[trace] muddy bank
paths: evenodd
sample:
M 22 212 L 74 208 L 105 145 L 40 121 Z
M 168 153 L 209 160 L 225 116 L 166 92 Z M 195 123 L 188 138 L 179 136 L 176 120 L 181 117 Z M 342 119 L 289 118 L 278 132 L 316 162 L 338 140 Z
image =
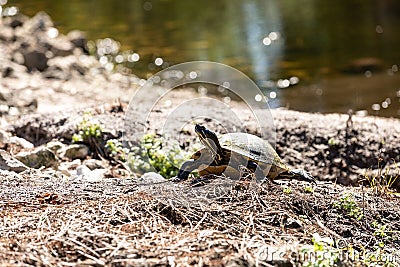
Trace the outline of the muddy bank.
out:
M 336 182 L 346 185 L 356 185 L 368 175 L 371 179 L 379 170 L 384 175 L 398 176 L 398 168 L 395 163 L 399 162 L 400 148 L 398 140 L 400 134 L 400 124 L 398 120 L 373 117 L 358 117 L 345 114 L 311 114 L 285 110 L 272 110 L 276 129 L 276 148 L 278 153 L 288 165 L 294 168 L 304 168 L 320 180 Z M 12 125 L 12 133 L 29 141 L 36 145 L 44 144 L 54 139 L 69 143 L 73 134 L 76 130 L 76 125 L 82 117 L 83 111 L 79 112 L 59 113 L 48 115 L 36 115 L 26 116 Z M 106 138 L 122 138 L 123 133 L 129 125 L 125 125 L 124 117 L 125 113 L 121 110 L 117 111 L 113 109 L 108 110 L 99 108 L 98 112 L 92 108 L 93 118 L 105 126 Z M 168 114 L 169 110 L 158 110 L 154 119 L 149 125 L 163 125 L 166 119 L 163 115 Z M 193 129 L 189 129 L 189 134 L 192 141 L 188 146 L 198 141 Z M 242 122 L 249 125 L 248 129 L 250 133 L 258 134 L 252 128 L 253 121 Z M 212 123 L 206 119 L 202 123 L 212 128 Z M 188 92 L 182 91 L 177 94 L 188 94 Z M 177 136 L 181 129 L 176 129 Z M 226 128 L 230 121 L 226 121 Z M 206 109 L 214 108 L 211 106 Z M 241 107 L 245 110 L 245 106 Z
M 387 119 L 375 117 L 364 117 L 350 116 L 346 114 L 309 114 L 291 111 L 275 110 L 274 114 L 277 130 L 277 150 L 284 159 L 289 158 L 289 164 L 293 166 L 307 166 L 311 172 L 322 180 L 336 181 L 342 184 L 355 184 L 359 181 L 366 178 L 366 174 L 370 178 L 380 170 L 385 174 L 393 176 L 399 175 L 397 164 L 400 160 L 399 156 L 400 148 L 398 140 L 400 133 L 400 121 L 396 119 Z

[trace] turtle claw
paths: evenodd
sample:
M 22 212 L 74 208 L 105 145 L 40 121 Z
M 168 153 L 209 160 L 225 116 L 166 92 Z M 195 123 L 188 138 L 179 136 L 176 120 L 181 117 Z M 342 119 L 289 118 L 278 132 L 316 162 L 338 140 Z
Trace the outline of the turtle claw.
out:
M 316 179 L 308 172 L 302 169 L 295 169 L 288 172 L 288 174 L 292 176 L 292 178 L 309 182 L 316 184 Z
M 190 172 L 191 171 L 187 171 L 183 169 L 180 169 L 176 177 L 173 178 L 177 178 L 174 180 L 181 181 L 188 179 Z
M 176 176 L 171 178 L 170 177 L 169 181 L 175 183 L 181 182 L 185 180 L 185 179 L 180 178 Z

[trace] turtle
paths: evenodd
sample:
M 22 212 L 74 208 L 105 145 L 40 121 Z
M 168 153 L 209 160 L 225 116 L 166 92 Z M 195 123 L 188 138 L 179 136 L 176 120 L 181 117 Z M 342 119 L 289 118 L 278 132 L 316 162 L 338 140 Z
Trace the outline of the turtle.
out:
M 290 170 L 283 162 L 269 142 L 257 136 L 247 133 L 227 133 L 218 138 L 216 134 L 200 124 L 195 124 L 195 131 L 204 147 L 193 154 L 190 160 L 183 163 L 174 180 L 179 181 L 188 179 L 190 173 L 198 168 L 200 176 L 204 176 L 209 174 L 220 175 L 224 174 L 230 178 L 236 179 L 240 178 L 240 166 L 244 166 L 253 173 L 254 173 L 258 181 L 264 181 L 287 178 L 300 180 L 315 183 L 315 178 L 305 170 L 301 169 L 296 169 Z

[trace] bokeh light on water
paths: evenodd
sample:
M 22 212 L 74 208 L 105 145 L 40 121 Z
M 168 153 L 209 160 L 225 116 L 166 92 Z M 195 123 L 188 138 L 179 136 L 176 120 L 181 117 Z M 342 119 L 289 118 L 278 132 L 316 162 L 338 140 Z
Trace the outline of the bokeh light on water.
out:
M 255 80 L 269 98 L 271 107 L 281 106 L 304 111 L 335 112 L 347 112 L 350 108 L 358 114 L 370 114 L 386 116 L 400 116 L 399 98 L 396 94 L 400 87 L 400 75 L 398 69 L 400 62 L 400 36 L 398 32 L 400 25 L 400 2 L 396 0 L 379 1 L 349 0 L 324 1 L 316 0 L 294 1 L 289 0 L 193 1 L 168 0 L 162 1 L 138 1 L 108 0 L 85 1 L 75 0 L 68 1 L 36 0 L 0 0 L 3 12 L 8 14 L 15 11 L 17 7 L 30 16 L 43 9 L 55 20 L 56 26 L 62 34 L 74 29 L 86 31 L 90 40 L 102 39 L 109 43 L 109 37 L 119 42 L 118 52 L 104 53 L 102 61 L 107 69 L 113 70 L 116 64 L 124 64 L 143 79 L 171 65 L 192 60 L 205 60 L 221 62 L 239 69 Z M 379 110 L 371 108 L 378 103 Z M 390 103 L 385 100 L 391 98 Z

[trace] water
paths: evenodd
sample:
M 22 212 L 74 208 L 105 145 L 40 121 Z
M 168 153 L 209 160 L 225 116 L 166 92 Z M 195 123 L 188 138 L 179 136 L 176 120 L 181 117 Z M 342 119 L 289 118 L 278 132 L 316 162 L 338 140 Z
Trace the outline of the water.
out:
M 129 64 L 135 74 L 145 78 L 169 65 L 192 60 L 207 60 L 221 62 L 239 69 L 256 81 L 270 99 L 270 106 L 284 106 L 297 110 L 319 112 L 346 112 L 351 109 L 361 114 L 400 117 L 400 33 L 400 3 L 395 0 L 339 0 L 331 1 L 309 0 L 221 0 L 217 1 L 145 0 L 73 0 L 67 1 L 45 0 L 9 0 L 7 6 L 16 5 L 25 14 L 32 15 L 41 10 L 47 11 L 63 34 L 76 28 L 87 32 L 88 38 L 92 40 L 109 37 L 119 41 L 122 49 L 132 51 L 140 60 Z M 369 66 L 375 67 L 371 72 Z

